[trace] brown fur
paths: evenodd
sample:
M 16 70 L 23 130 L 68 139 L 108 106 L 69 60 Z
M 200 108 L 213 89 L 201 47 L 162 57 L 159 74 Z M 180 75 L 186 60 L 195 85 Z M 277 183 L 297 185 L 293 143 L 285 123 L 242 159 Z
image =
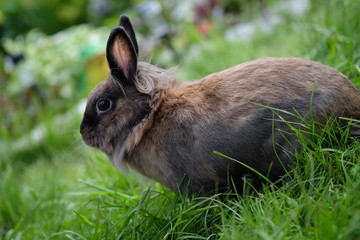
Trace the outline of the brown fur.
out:
M 297 111 L 304 116 L 321 122 L 325 121 L 325 115 L 360 119 L 360 91 L 342 74 L 331 68 L 319 63 L 298 58 L 265 58 L 241 64 L 223 71 L 209 75 L 198 81 L 182 83 L 176 81 L 169 72 L 146 63 L 139 62 L 135 66 L 131 65 L 136 59 L 136 44 L 135 34 L 129 34 L 123 29 L 132 29 L 129 21 L 122 21 L 128 25 L 115 28 L 109 38 L 107 54 L 110 69 L 119 71 L 112 72 L 107 80 L 99 84 L 90 95 L 81 128 L 84 142 L 105 152 L 116 166 L 128 165 L 145 175 L 156 180 L 173 190 L 180 187 L 183 192 L 189 191 L 204 194 L 214 190 L 216 186 L 227 188 L 229 177 L 233 178 L 236 185 L 241 187 L 242 177 L 252 172 L 240 164 L 214 154 L 214 150 L 223 153 L 253 168 L 272 179 L 277 179 L 290 167 L 293 159 L 289 152 L 299 150 L 296 141 L 291 135 L 285 137 L 277 131 L 273 132 L 272 123 L 276 129 L 292 132 L 283 121 L 271 121 L 272 111 L 257 104 L 276 108 L 291 112 Z M 102 98 L 111 99 L 112 107 L 104 113 L 96 109 L 96 102 Z M 280 113 L 280 118 L 298 124 L 299 120 L 288 114 Z M 119 53 L 127 55 L 118 58 Z M 124 44 L 126 51 L 120 50 Z M 186 181 L 184 185 L 179 186 L 182 181 Z

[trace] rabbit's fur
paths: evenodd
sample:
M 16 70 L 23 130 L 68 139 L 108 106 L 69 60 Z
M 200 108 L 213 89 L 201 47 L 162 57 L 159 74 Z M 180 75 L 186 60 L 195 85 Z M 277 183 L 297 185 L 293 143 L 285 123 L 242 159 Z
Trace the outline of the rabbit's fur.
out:
M 290 166 L 293 159 L 292 153 L 298 150 L 297 143 L 284 119 L 296 126 L 300 120 L 284 111 L 292 113 L 296 111 L 306 118 L 325 123 L 327 116 L 343 117 L 360 119 L 360 91 L 342 74 L 331 68 L 319 63 L 298 58 L 265 58 L 241 64 L 217 73 L 209 75 L 200 80 L 192 82 L 177 82 L 169 72 L 144 62 L 137 62 L 138 47 L 134 31 L 127 16 L 121 16 L 119 25 L 111 32 L 107 45 L 106 55 L 111 72 L 108 78 L 97 86 L 90 95 L 81 125 L 81 132 L 84 142 L 105 152 L 115 166 L 128 165 L 147 176 L 175 191 L 179 186 L 182 192 L 205 194 L 214 190 L 226 188 L 232 180 L 235 186 L 242 186 L 242 178 L 251 172 L 250 167 L 273 180 L 283 175 Z M 218 155 L 214 151 L 220 152 L 238 161 L 233 161 Z M 276 113 L 258 104 L 283 110 Z

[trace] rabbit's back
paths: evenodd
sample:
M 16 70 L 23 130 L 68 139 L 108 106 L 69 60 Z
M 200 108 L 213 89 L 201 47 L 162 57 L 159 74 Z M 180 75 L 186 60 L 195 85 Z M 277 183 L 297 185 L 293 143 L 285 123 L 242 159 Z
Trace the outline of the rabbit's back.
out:
M 355 98 L 359 98 L 359 90 L 349 81 L 347 77 L 334 69 L 320 63 L 298 58 L 264 58 L 257 60 L 241 64 L 221 72 L 212 74 L 206 77 L 202 80 L 200 85 L 204 86 L 205 91 L 210 86 L 209 92 L 213 92 L 217 88 L 230 103 L 243 103 L 253 102 L 265 105 L 281 104 L 285 104 L 296 99 L 302 99 L 307 96 L 312 92 L 325 95 L 327 96 L 327 102 L 338 101 L 348 97 Z

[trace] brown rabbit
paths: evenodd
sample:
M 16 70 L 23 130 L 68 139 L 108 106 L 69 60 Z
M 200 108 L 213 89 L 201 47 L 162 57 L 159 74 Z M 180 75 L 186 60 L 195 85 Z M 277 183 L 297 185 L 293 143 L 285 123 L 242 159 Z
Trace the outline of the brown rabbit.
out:
M 360 91 L 342 74 L 331 68 L 316 62 L 295 58 L 265 58 L 241 64 L 193 82 L 177 82 L 169 72 L 145 62 L 138 62 L 138 45 L 132 25 L 126 16 L 121 16 L 119 25 L 112 30 L 107 43 L 106 56 L 110 70 L 110 76 L 95 88 L 89 96 L 81 127 L 81 133 L 85 143 L 106 153 L 116 167 L 130 166 L 144 175 L 154 179 L 172 190 L 179 188 L 183 192 L 206 194 L 216 189 L 227 189 L 231 178 L 234 185 L 241 188 L 244 175 L 252 173 L 252 168 L 271 179 L 276 179 L 283 175 L 290 166 L 293 159 L 292 153 L 298 150 L 298 145 L 285 120 L 295 125 L 301 120 L 283 111 L 292 113 L 296 111 L 305 117 L 321 122 L 325 122 L 327 116 L 343 117 L 360 119 Z M 217 155 L 214 150 L 237 160 L 237 162 Z M 272 110 L 258 104 L 283 110 L 274 115 Z M 358 129 L 352 133 L 360 134 Z

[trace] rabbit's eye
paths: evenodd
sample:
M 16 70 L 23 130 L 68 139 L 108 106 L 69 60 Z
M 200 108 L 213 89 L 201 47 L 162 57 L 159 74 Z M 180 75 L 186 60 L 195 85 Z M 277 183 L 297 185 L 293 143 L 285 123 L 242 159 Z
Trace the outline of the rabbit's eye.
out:
M 96 104 L 97 108 L 100 112 L 104 112 L 110 109 L 112 105 L 112 104 L 111 100 L 104 98 L 102 98 L 98 100 Z

